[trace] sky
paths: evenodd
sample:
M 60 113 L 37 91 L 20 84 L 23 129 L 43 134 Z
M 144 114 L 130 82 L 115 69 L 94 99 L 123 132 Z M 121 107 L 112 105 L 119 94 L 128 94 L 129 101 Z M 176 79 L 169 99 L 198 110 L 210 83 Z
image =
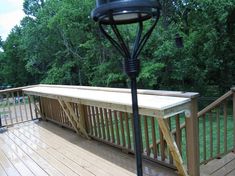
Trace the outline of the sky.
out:
M 5 40 L 13 27 L 20 24 L 20 20 L 24 17 L 23 6 L 23 1 L 25 0 L 0 0 L 0 35 L 3 40 Z

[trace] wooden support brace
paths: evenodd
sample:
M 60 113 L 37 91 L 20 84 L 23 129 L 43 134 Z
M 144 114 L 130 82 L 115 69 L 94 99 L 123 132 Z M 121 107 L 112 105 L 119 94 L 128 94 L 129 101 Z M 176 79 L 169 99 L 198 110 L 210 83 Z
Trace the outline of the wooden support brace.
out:
M 61 106 L 68 118 L 68 119 L 72 125 L 74 129 L 78 134 L 79 132 L 79 131 L 76 124 L 75 123 L 75 122 L 72 118 L 69 112 L 65 103 L 63 103 L 65 102 L 59 99 L 58 100 Z
M 86 126 L 84 125 L 83 127 L 83 124 L 81 124 L 77 117 L 77 116 L 73 110 L 70 104 L 68 103 L 70 102 L 65 102 L 65 105 L 66 103 L 68 110 L 69 108 L 70 113 L 75 121 L 77 125 L 78 128 L 85 137 L 89 139 L 89 137 L 84 127 Z M 83 116 L 84 118 L 84 115 Z
M 82 135 L 88 139 L 90 139 L 86 131 L 82 125 L 80 123 L 73 109 L 69 103 L 70 102 L 66 102 L 60 99 L 58 99 L 59 102 L 61 106 L 68 118 L 73 127 L 77 133 Z
M 170 151 L 173 157 L 174 161 L 179 173 L 179 175 L 186 176 L 188 176 L 188 174 L 186 170 L 183 165 L 183 161 L 179 151 L 176 143 L 170 131 L 168 124 L 165 119 L 159 118 L 158 119 L 159 126 L 168 145 Z
M 40 116 L 44 119 L 43 113 L 42 115 L 40 108 L 36 105 L 36 104 L 35 102 L 35 112 L 40 114 Z

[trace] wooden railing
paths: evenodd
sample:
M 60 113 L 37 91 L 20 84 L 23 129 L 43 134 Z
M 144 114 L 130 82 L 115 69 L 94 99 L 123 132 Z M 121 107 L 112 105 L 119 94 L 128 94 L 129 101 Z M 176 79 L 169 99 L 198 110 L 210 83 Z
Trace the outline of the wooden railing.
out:
M 198 112 L 199 124 L 200 132 L 199 130 L 200 153 L 200 164 L 206 163 L 212 159 L 219 158 L 224 155 L 234 150 L 235 136 L 235 88 L 232 88 L 231 90 L 202 110 Z
M 131 113 L 93 106 L 84 106 L 84 110 L 86 113 L 86 125 L 89 136 L 95 139 L 109 144 L 122 149 L 127 152 L 134 153 L 133 138 L 133 117 Z M 142 143 L 143 153 L 144 157 L 163 164 L 174 168 L 172 157 L 167 146 L 162 133 L 158 125 L 156 117 L 144 116 L 140 116 L 141 121 L 142 139 Z M 69 121 L 66 115 L 57 100 L 48 98 L 41 97 L 42 111 L 43 115 L 46 120 L 52 121 L 66 127 L 73 129 L 72 125 Z M 182 113 L 181 116 L 179 115 L 169 118 L 168 122 L 172 132 L 176 140 L 178 147 L 184 158 L 186 161 L 186 143 L 183 141 L 186 141 L 185 131 L 185 127 L 180 127 L 181 123 L 185 122 L 185 117 Z M 74 103 L 70 103 L 77 115 L 79 118 L 79 113 L 78 104 Z
M 144 90 L 140 90 L 138 93 L 142 94 L 174 96 L 191 98 L 191 118 L 186 118 L 184 113 L 170 117 L 167 121 L 171 132 L 175 139 L 176 143 L 183 158 L 188 167 L 189 175 L 199 175 L 199 163 L 204 164 L 215 158 L 219 158 L 235 149 L 235 88 L 232 88 L 231 90 L 199 112 L 197 112 L 197 98 L 187 93 Z M 133 138 L 133 117 L 131 113 L 127 111 L 120 111 L 105 107 L 92 105 L 83 105 L 71 102 L 70 104 L 78 118 L 85 116 L 84 120 L 85 128 L 91 138 L 101 141 L 113 146 L 120 148 L 125 152 L 134 153 Z M 57 99 L 51 98 L 30 96 L 26 95 L 22 92 L 23 88 L 19 88 L 4 90 L 0 91 L 0 126 L 7 126 L 39 118 L 52 121 L 60 125 L 74 130 L 73 126 L 69 120 L 61 105 Z M 140 115 L 142 135 L 142 141 L 143 155 L 146 159 L 163 164 L 169 167 L 175 168 L 173 159 L 159 126 L 156 117 Z M 121 90 L 117 89 L 116 91 L 125 92 L 129 90 Z M 107 88 L 106 91 L 114 91 Z M 199 154 L 197 148 L 199 148 Z
M 198 120 L 185 118 L 184 114 L 174 116 L 168 119 L 168 123 L 184 161 L 188 164 L 188 170 L 192 173 L 197 173 L 197 162 L 203 164 L 204 164 L 215 158 L 219 158 L 235 149 L 235 102 L 235 88 L 232 88 L 231 90 L 199 112 L 196 111 L 197 107 L 195 105 L 197 101 L 193 100 L 195 103 L 192 107 L 196 114 Z M 132 124 L 133 118 L 131 113 L 93 106 L 84 106 L 84 111 L 86 115 L 86 129 L 88 130 L 89 136 L 93 138 L 122 149 L 133 154 L 133 128 Z M 147 159 L 166 165 L 170 167 L 175 167 L 168 147 L 164 139 L 156 118 L 149 116 L 140 116 L 141 121 L 142 137 L 143 156 Z M 45 106 L 44 113 L 48 120 L 51 120 L 67 127 L 72 128 L 71 125 L 59 104 L 56 100 L 46 98 L 42 98 L 42 101 Z M 71 104 L 78 116 L 79 116 L 79 111 L 78 104 L 72 102 Z M 193 145 L 198 146 L 200 151 L 199 153 L 193 153 Z M 194 142 L 199 140 L 199 145 Z M 196 128 L 200 129 L 198 132 Z M 192 158 L 193 155 L 196 158 Z
M 184 161 L 187 164 L 190 175 L 199 175 L 199 163 L 204 164 L 213 159 L 218 158 L 232 151 L 235 151 L 235 88 L 232 88 L 231 90 L 202 110 L 197 113 L 197 97 L 192 97 L 186 94 L 172 92 L 146 91 L 139 91 L 139 93 L 146 94 L 152 94 L 174 96 L 192 98 L 191 109 L 191 115 L 199 118 L 186 118 L 184 113 L 168 118 L 168 124 Z M 79 120 L 82 112 L 85 117 L 85 128 L 91 138 L 98 140 L 119 148 L 126 152 L 134 153 L 133 138 L 133 118 L 132 114 L 128 112 L 115 110 L 111 108 L 89 105 L 82 105 L 70 102 L 70 104 Z M 19 88 L 4 90 L 0 90 L 0 126 L 7 126 L 39 118 L 52 121 L 62 126 L 69 128 L 74 129 L 66 114 L 63 110 L 58 100 L 52 98 L 38 97 L 25 95 L 22 91 L 23 88 Z M 175 168 L 173 159 L 159 126 L 156 117 L 140 115 L 142 135 L 142 141 L 143 155 L 146 159 L 163 164 L 169 167 Z M 195 149 L 199 147 L 199 153 Z M 110 88 L 106 91 L 112 91 Z
M 217 159 L 221 158 L 224 155 L 232 151 L 235 152 L 235 88 L 230 88 L 232 89 L 196 114 L 199 120 L 199 135 L 198 133 L 199 141 L 199 148 L 200 164 L 205 164 L 210 161 L 216 158 Z M 181 131 L 186 128 L 186 123 L 181 123 L 179 131 Z M 176 131 L 172 131 L 173 133 Z M 177 141 L 177 136 L 176 139 Z
M 18 88 L 3 90 L 0 91 L 0 127 L 7 126 L 9 126 L 38 118 L 40 117 L 35 112 L 35 108 L 37 103 L 33 96 L 30 96 L 26 95 L 22 92 L 22 88 L 26 88 L 27 87 L 25 87 Z
M 120 111 L 105 107 L 92 105 L 81 105 L 78 103 L 73 103 L 69 103 L 79 120 L 81 116 L 81 110 L 85 117 L 85 127 L 89 137 L 119 148 L 126 152 L 134 153 L 133 134 L 133 114 L 126 111 Z M 198 149 L 198 128 L 197 109 L 197 97 L 186 93 L 177 92 L 151 91 L 139 91 L 138 93 L 160 95 L 164 95 L 192 98 L 191 109 L 191 118 L 186 118 L 184 113 L 173 116 L 167 119 L 170 130 L 174 137 L 177 145 L 185 163 L 188 167 L 189 175 L 199 175 L 199 155 L 197 151 Z M 159 125 L 156 117 L 140 115 L 142 135 L 142 141 L 143 157 L 149 160 L 160 163 L 169 167 L 175 168 L 174 162 L 161 130 L 159 129 Z M 46 120 L 52 121 L 62 126 L 73 129 L 73 126 L 67 116 L 57 99 L 45 97 L 39 97 L 42 117 Z M 107 91 L 113 91 L 108 89 L 107 89 Z

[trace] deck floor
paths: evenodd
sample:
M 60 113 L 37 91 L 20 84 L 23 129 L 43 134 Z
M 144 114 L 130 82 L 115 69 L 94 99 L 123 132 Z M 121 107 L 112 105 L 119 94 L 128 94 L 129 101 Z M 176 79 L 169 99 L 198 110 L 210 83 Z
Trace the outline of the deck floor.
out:
M 215 159 L 206 164 L 201 166 L 201 175 L 204 176 L 235 176 L 235 154 L 231 152 L 220 159 Z
M 0 138 L 0 175 L 3 176 L 29 176 L 33 175 L 40 176 L 44 176 L 48 175 L 55 176 L 78 176 L 76 175 L 85 176 L 127 176 L 136 175 L 135 164 L 135 160 L 132 155 L 128 155 L 115 148 L 93 140 L 87 140 L 78 136 L 78 135 L 71 131 L 60 127 L 48 122 L 28 122 L 9 128 L 6 130 L 1 129 Z M 162 176 L 166 175 L 170 176 L 177 175 L 173 170 L 145 161 L 143 163 L 144 175 L 151 176 L 161 175 Z

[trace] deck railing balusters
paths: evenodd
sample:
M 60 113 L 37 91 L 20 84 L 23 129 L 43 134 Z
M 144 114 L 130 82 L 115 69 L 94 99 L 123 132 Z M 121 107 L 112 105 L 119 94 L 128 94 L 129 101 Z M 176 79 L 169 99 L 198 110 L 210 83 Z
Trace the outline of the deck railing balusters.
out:
M 11 94 L 13 102 L 14 114 L 16 122 L 17 124 L 18 122 L 18 118 L 16 108 L 16 102 L 14 92 L 11 93 Z
M 87 118 L 89 126 L 89 133 L 90 135 L 94 135 L 93 132 L 92 120 L 91 115 L 90 106 L 88 105 L 86 106 Z
M 147 153 L 146 154 L 149 158 L 150 154 L 149 139 L 148 129 L 148 125 L 147 116 L 144 116 L 144 129 L 145 139 L 146 151 L 143 151 Z
M 110 141 L 110 136 L 109 123 L 107 115 L 107 109 L 105 108 L 103 108 L 103 113 L 105 125 L 106 135 L 107 138 L 105 139 L 108 141 Z
M 176 115 L 175 121 L 176 127 L 176 142 L 181 155 L 182 155 L 182 146 L 181 148 L 182 144 L 182 135 L 180 127 L 180 115 L 178 115 L 180 114 Z
M 5 103 L 3 99 L 4 104 L 3 102 L 3 111 L 4 117 L 3 115 L 5 124 L 4 126 L 7 125 L 8 125 L 7 118 L 5 117 L 7 117 L 5 113 L 6 111 L 6 101 Z M 2 115 L 1 118 L 1 126 L 3 126 L 3 122 Z
M 225 100 L 223 104 L 223 111 L 224 123 L 223 121 L 224 125 L 224 140 L 223 138 L 224 142 L 223 140 L 224 144 L 224 151 L 226 154 L 227 150 L 227 113 L 228 115 L 227 110 L 227 100 Z
M 20 95 L 18 90 L 17 92 L 17 96 L 18 100 L 17 102 L 20 112 L 20 114 L 21 122 L 25 121 L 23 119 L 23 118 L 21 106 L 21 100 Z
M 199 160 L 201 160 L 201 163 L 206 163 L 211 160 L 215 158 L 219 158 L 232 150 L 231 145 L 231 141 L 228 141 L 228 135 L 232 135 L 227 133 L 233 129 L 234 129 L 235 123 L 232 127 L 232 123 L 234 123 L 234 119 L 233 118 L 235 115 L 231 113 L 232 108 L 234 112 L 235 107 L 232 107 L 230 103 L 232 98 L 234 105 L 235 98 L 233 101 L 233 94 L 234 88 L 233 88 L 228 92 L 215 101 L 205 108 L 199 112 L 198 113 L 198 118 L 202 118 L 203 135 L 200 140 L 203 140 L 203 157 Z M 209 146 L 209 148 L 206 147 Z
M 206 138 L 206 114 L 204 114 L 203 117 L 202 121 L 203 119 L 203 159 L 206 160 L 207 158 L 206 159 L 207 155 Z
M 168 147 L 168 153 L 170 164 L 173 164 L 173 158 L 171 153 Z M 165 120 L 169 122 L 168 123 L 170 131 L 172 131 L 172 126 L 171 119 L 173 118 L 168 118 Z M 167 146 L 165 140 L 164 141 L 165 144 L 163 145 Z M 165 148 L 166 148 L 166 147 L 165 146 Z
M 123 122 L 123 113 L 121 112 L 119 112 L 119 116 L 120 124 L 121 131 L 122 145 L 124 148 L 126 146 L 125 135 L 124 127 Z
M 93 128 L 95 132 L 95 136 L 98 137 L 97 135 L 98 135 L 97 129 L 96 120 L 95 108 L 96 107 L 92 106 L 92 110 L 93 124 Z
M 233 131 L 233 140 L 235 141 L 235 129 L 234 126 L 231 130 L 232 122 L 235 127 L 235 97 L 234 88 L 233 91 L 227 93 L 218 100 L 198 114 L 198 118 L 200 118 L 200 126 L 202 130 L 200 138 L 200 148 L 202 155 L 200 161 L 203 163 L 227 153 L 231 151 L 231 143 L 228 139 L 229 132 Z M 124 149 L 133 150 L 133 116 L 130 112 L 119 111 L 106 107 L 97 107 L 93 105 L 86 108 L 87 119 L 89 135 L 105 141 L 106 142 Z M 171 154 L 169 154 L 168 149 L 162 134 L 158 129 L 157 121 L 155 117 L 147 116 L 141 116 L 141 121 L 143 136 L 143 143 L 145 150 L 145 157 L 155 160 L 163 160 L 161 162 L 172 163 Z M 8 121 L 2 123 L 10 124 L 28 120 L 33 119 L 34 119 L 36 114 L 32 113 L 32 107 L 34 103 L 31 97 L 28 98 L 28 103 L 26 96 L 19 90 L 15 90 L 7 93 L 4 97 L 4 102 L 6 103 L 5 110 L 7 109 L 8 113 L 8 117 L 4 115 L 2 118 Z M 40 98 L 40 111 L 46 119 L 58 122 L 65 126 L 71 127 L 71 125 L 61 108 L 58 102 L 49 98 Z M 188 134 L 193 123 L 181 123 L 184 118 L 176 114 L 175 119 L 171 118 L 172 129 L 172 133 L 175 137 L 176 143 L 181 154 L 185 156 L 184 145 L 185 138 L 187 137 L 187 149 L 190 141 Z M 72 106 L 77 116 L 78 116 L 78 103 L 73 103 Z M 231 107 L 231 97 L 233 101 L 233 105 Z M 185 121 L 190 121 L 187 117 Z M 235 142 L 234 142 L 233 148 L 235 149 Z M 23 101 L 21 104 L 21 95 Z M 186 128 L 186 134 L 183 132 Z M 191 136 L 191 142 L 193 137 L 195 136 Z M 188 168 L 191 170 L 192 166 Z M 233 107 L 233 113 L 231 110 Z M 190 162 L 187 158 L 187 162 Z M 193 160 L 198 160 L 194 158 Z
M 160 143 L 160 147 L 161 157 L 161 161 L 165 161 L 166 157 L 165 152 L 166 148 L 164 139 L 163 134 L 160 128 L 157 129 L 159 129 Z
M 217 155 L 221 154 L 220 153 L 220 106 L 217 107 L 216 115 L 216 119 L 217 125 L 216 123 L 217 133 Z
M 156 137 L 155 122 L 155 118 L 153 117 L 151 117 L 151 124 L 152 138 L 152 145 L 153 157 L 154 159 L 157 158 L 157 146 L 156 141 L 157 141 Z
M 116 141 L 117 145 L 120 145 L 120 141 L 119 128 L 117 116 L 117 111 L 114 111 L 114 115 L 115 125 L 116 132 L 115 130 L 116 134 Z
M 10 123 L 13 124 L 12 114 L 11 110 L 10 105 L 9 93 L 7 93 L 6 97 L 7 95 L 7 104 L 10 117 Z
M 213 156 L 213 115 L 211 111 L 209 114 L 210 128 L 210 158 L 214 157 Z
M 101 121 L 102 135 L 103 139 L 106 140 L 106 136 L 105 127 L 103 115 L 103 109 L 101 108 L 99 108 L 100 119 Z
M 100 128 L 101 125 L 100 120 L 100 116 L 98 107 L 95 107 L 95 116 L 97 121 L 98 133 L 98 137 L 101 138 L 102 138 L 101 127 Z
M 113 118 L 112 111 L 110 108 L 108 111 L 109 119 L 111 130 L 111 140 L 112 138 L 111 142 L 114 143 L 115 143 L 114 129 L 113 122 Z

